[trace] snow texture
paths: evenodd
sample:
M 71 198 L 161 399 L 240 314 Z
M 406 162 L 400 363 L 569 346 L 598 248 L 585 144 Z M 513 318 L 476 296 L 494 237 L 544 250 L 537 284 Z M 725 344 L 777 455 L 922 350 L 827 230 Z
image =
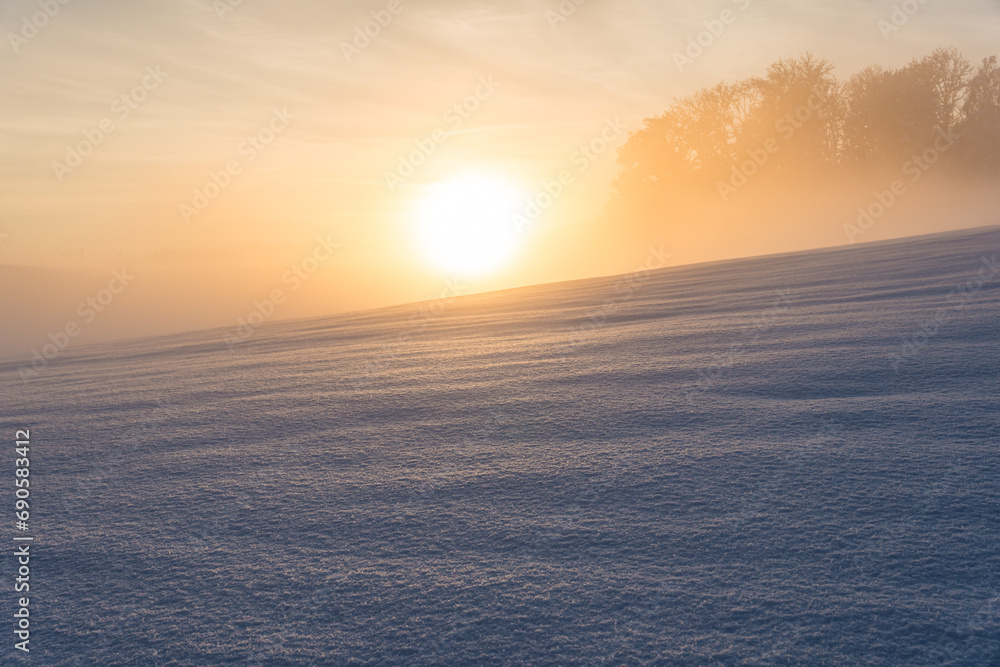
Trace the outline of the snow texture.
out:
M 568 665 L 1000 665 L 1000 493 L 998 346 L 1000 229 L 990 228 L 897 241 L 660 270 L 648 275 L 584 280 L 321 319 L 267 324 L 230 351 L 217 330 L 70 350 L 28 384 L 21 384 L 15 360 L 1 364 L 3 432 L 32 428 L 34 524 L 31 661 L 47 665 L 551 664 Z M 16 663 L 9 616 L 2 662 Z M 4 546 L 3 581 L 13 580 L 12 549 Z

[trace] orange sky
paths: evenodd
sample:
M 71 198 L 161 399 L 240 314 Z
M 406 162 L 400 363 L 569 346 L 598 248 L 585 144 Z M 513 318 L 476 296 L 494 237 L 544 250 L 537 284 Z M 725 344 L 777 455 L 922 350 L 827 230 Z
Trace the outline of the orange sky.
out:
M 471 170 L 493 172 L 530 195 L 568 169 L 574 178 L 522 239 L 514 259 L 492 274 L 465 281 L 469 291 L 629 271 L 647 255 L 647 247 L 607 249 L 602 240 L 614 234 L 595 220 L 615 173 L 614 151 L 646 117 L 662 112 L 674 97 L 717 82 L 761 74 L 770 62 L 808 50 L 835 63 L 841 79 L 870 63 L 897 67 L 940 46 L 956 46 L 974 63 L 996 51 L 1000 5 L 983 0 L 925 4 L 891 33 L 879 21 L 892 19 L 893 3 L 876 1 L 726 0 L 705 3 L 631 0 L 450 2 L 437 0 L 336 3 L 300 0 L 272 3 L 261 0 L 56 2 L 16 0 L 0 4 L 0 88 L 4 96 L 0 114 L 0 279 L 7 281 L 6 312 L 28 322 L 4 338 L 0 353 L 30 352 L 30 342 L 73 315 L 88 275 L 98 287 L 125 266 L 136 281 L 86 333 L 86 340 L 227 325 L 275 287 L 291 287 L 282 277 L 315 252 L 319 238 L 335 241 L 338 249 L 299 285 L 276 318 L 314 315 L 436 297 L 450 276 L 419 251 L 411 227 L 415 203 L 435 184 Z M 678 263 L 846 242 L 839 221 L 825 221 L 803 235 L 761 229 L 754 243 L 702 242 L 665 230 L 662 238 Z M 678 67 L 677 53 L 726 10 L 732 20 L 698 57 Z M 393 178 L 416 149 L 430 154 L 403 181 Z M 603 136 L 607 150 L 582 162 L 580 149 Z M 903 235 L 908 231 L 886 223 L 864 240 Z M 47 270 L 43 279 L 15 275 L 23 265 Z M 81 293 L 61 294 L 65 285 L 79 287 Z M 375 38 L 358 37 L 367 26 Z M 916 232 L 934 231 L 929 221 Z

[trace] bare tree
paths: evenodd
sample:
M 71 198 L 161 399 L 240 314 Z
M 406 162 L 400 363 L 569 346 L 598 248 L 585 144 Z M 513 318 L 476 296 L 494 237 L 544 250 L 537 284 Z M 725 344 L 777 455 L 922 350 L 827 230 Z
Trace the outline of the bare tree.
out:
M 1000 170 L 1000 68 L 996 55 L 984 60 L 970 82 L 967 98 L 962 108 L 963 119 L 958 129 L 962 135 L 961 152 L 966 162 L 972 167 L 989 170 Z
M 942 48 L 895 71 L 872 65 L 856 74 L 843 86 L 836 80 L 831 63 L 808 54 L 779 61 L 769 67 L 765 75 L 734 83 L 721 83 L 674 102 L 662 115 L 647 119 L 619 150 L 620 173 L 613 186 L 619 212 L 623 203 L 644 212 L 668 213 L 680 203 L 691 203 L 701 194 L 718 196 L 718 183 L 732 183 L 736 174 L 742 181 L 753 157 L 752 173 L 767 173 L 781 177 L 775 182 L 792 184 L 822 172 L 874 166 L 896 168 L 935 144 L 938 132 L 961 131 L 963 150 L 948 153 L 948 161 L 1000 168 L 1000 68 L 995 57 L 986 60 L 976 72 L 955 48 Z M 770 147 L 763 159 L 756 159 L 764 146 Z

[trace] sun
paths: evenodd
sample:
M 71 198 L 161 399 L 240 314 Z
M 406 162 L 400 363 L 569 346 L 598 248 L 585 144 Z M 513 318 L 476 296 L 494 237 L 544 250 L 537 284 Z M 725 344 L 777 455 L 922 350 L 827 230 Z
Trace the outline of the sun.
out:
M 501 178 L 489 175 L 467 174 L 429 186 L 424 197 L 418 202 L 414 217 L 418 243 L 427 260 L 439 270 L 465 275 L 485 274 L 498 270 L 510 262 L 518 247 L 518 236 L 513 216 L 524 198 L 517 188 Z

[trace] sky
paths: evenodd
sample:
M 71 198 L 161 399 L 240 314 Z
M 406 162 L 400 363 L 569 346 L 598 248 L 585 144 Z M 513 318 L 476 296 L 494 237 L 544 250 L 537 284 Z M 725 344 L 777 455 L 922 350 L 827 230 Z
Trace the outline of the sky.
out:
M 941 46 L 955 46 L 974 63 L 996 52 L 1000 3 L 977 0 L 934 2 L 723 0 L 697 3 L 638 0 L 507 0 L 500 2 L 413 0 L 337 3 L 302 0 L 179 0 L 167 3 L 138 0 L 4 0 L 0 5 L 0 154 L 0 277 L 6 284 L 3 308 L 19 321 L 0 342 L 0 353 L 27 356 L 54 328 L 78 317 L 76 304 L 125 269 L 132 280 L 79 340 L 92 340 L 230 325 L 279 288 L 286 299 L 270 318 L 304 317 L 435 298 L 449 285 L 470 292 L 630 271 L 650 250 L 607 243 L 615 235 L 598 216 L 616 172 L 615 151 L 646 118 L 665 111 L 673 99 L 714 83 L 760 74 L 774 61 L 808 51 L 835 64 L 840 78 L 873 63 L 896 68 Z M 421 249 L 415 214 L 434 188 L 472 171 L 509 185 L 529 202 L 567 170 L 572 175 L 495 271 L 460 278 Z M 840 224 L 835 222 L 795 236 L 762 229 L 755 244 L 682 243 L 665 228 L 659 243 L 680 263 L 845 243 Z M 726 10 L 732 19 L 692 61 L 679 68 L 675 55 Z M 885 225 L 864 240 L 906 235 L 906 229 Z M 905 6 L 912 12 L 890 33 L 881 27 Z

